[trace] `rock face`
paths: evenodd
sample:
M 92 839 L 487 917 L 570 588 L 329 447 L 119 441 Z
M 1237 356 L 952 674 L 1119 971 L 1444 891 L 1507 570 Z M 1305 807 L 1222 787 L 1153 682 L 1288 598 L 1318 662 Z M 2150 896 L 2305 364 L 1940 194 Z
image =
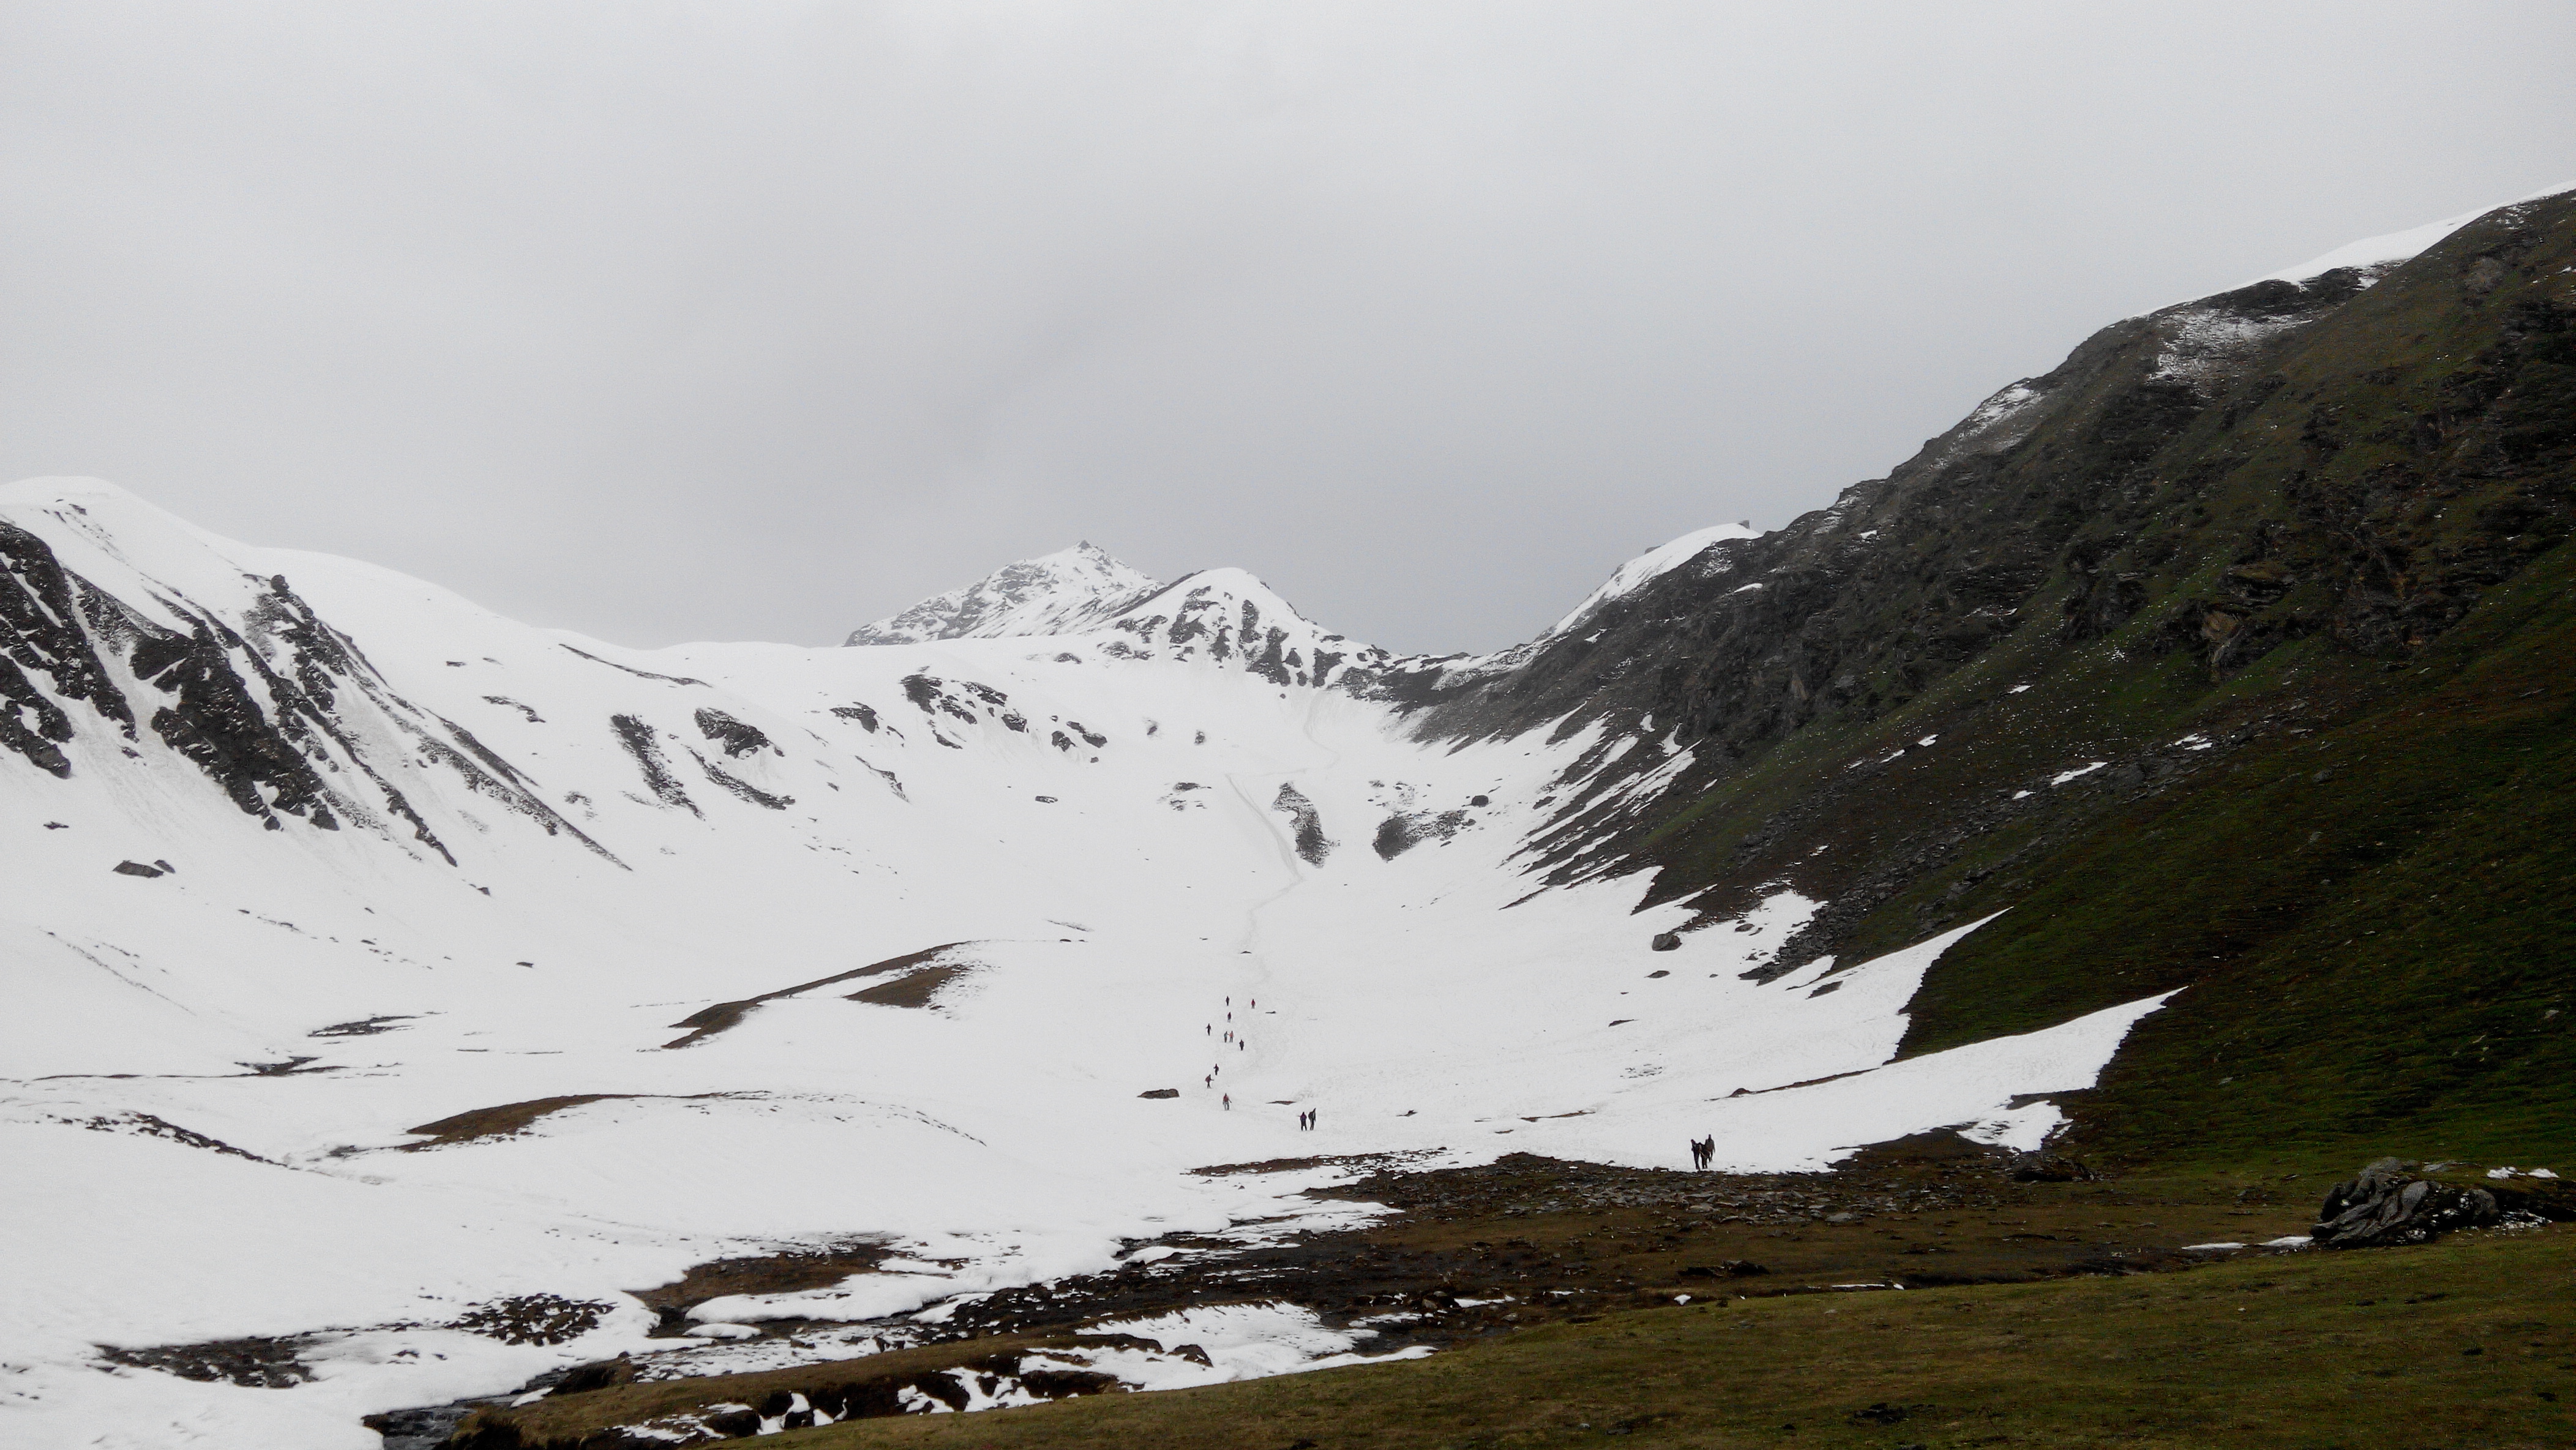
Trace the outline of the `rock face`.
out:
M 845 642 L 850 646 L 895 645 L 949 639 L 1006 637 L 1071 633 L 1114 617 L 1119 608 L 1157 590 L 1157 580 L 1124 564 L 1086 541 L 1071 549 L 1010 565 L 977 583 L 926 599 L 902 612 L 856 629 Z
M 2030 1151 L 2015 1155 L 2007 1167 L 2008 1176 L 2018 1182 L 2067 1182 L 2090 1181 L 2096 1176 L 2081 1162 L 2044 1151 Z
M 2337 1185 L 2326 1197 L 2311 1238 L 2322 1248 L 2358 1248 L 2423 1243 L 2454 1229 L 2488 1226 L 2500 1222 L 2502 1215 L 2494 1195 L 2484 1189 L 2459 1187 L 2416 1176 L 2411 1165 L 2394 1158 L 2384 1158 L 2367 1165 L 2354 1180 Z

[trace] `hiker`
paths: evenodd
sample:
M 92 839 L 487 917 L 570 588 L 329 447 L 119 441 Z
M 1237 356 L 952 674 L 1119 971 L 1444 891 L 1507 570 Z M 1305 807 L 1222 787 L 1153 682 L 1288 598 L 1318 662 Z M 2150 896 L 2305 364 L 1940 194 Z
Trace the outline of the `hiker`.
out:
M 1212 1074 L 1203 1077 L 1203 1089 L 1212 1088 L 1212 1083 L 1213 1079 Z
M 1310 1130 L 1315 1128 L 1319 1117 L 1319 1109 L 1309 1110 L 1307 1114 L 1308 1126 Z
M 1213 1035 L 1213 1028 L 1212 1023 L 1206 1026 L 1205 1030 L 1208 1035 Z
M 1230 1111 L 1230 1093 L 1222 1096 L 1221 1101 L 1222 1110 Z

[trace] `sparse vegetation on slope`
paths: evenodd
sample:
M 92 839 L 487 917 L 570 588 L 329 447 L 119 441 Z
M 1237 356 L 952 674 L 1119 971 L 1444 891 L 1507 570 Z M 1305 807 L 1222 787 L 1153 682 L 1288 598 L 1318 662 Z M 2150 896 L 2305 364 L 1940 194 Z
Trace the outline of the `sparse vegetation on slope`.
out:
M 2315 1450 L 2382 1444 L 2557 1445 L 2576 1435 L 2576 1326 L 2570 1323 L 2568 1229 L 2464 1236 L 2423 1248 L 2251 1260 L 2180 1274 L 1879 1294 L 1827 1295 L 1674 1306 L 1537 1329 L 1428 1360 L 1152 1395 L 1109 1396 L 994 1415 L 866 1420 L 793 1433 L 781 1447 L 974 1446 L 981 1450 L 1154 1446 L 1170 1450 L 1347 1450 L 1351 1447 L 1532 1447 L 1599 1443 L 1607 1435 L 1631 1447 L 1830 1446 L 2252 1447 Z

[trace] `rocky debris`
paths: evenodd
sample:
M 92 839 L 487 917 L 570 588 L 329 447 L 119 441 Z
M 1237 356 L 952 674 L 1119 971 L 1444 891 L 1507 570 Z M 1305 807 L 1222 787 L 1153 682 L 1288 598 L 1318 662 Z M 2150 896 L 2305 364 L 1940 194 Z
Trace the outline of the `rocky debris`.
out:
M 94 1131 L 161 1138 L 190 1147 L 204 1149 L 263 1163 L 272 1161 L 209 1136 L 180 1126 L 152 1114 L 134 1111 L 98 1116 L 79 1122 L 79 1126 Z
M 257 1337 L 179 1345 L 132 1348 L 101 1346 L 101 1358 L 128 1367 L 151 1369 L 202 1382 L 224 1381 L 244 1387 L 285 1389 L 314 1379 L 313 1371 L 299 1356 L 315 1342 L 313 1336 Z
M 772 810 L 783 810 L 794 804 L 794 797 L 769 793 L 727 772 L 692 748 L 690 753 L 710 781 L 747 802 Z
M 552 1345 L 564 1343 L 590 1332 L 613 1306 L 605 1302 L 574 1300 L 550 1294 L 513 1296 L 477 1306 L 459 1317 L 451 1326 L 510 1344 Z
M 2094 1180 L 2095 1174 L 2081 1162 L 2055 1154 L 2035 1150 L 2014 1155 L 2007 1166 L 2007 1175 L 2017 1182 L 2081 1182 Z
M 127 860 L 111 868 L 114 873 L 143 878 L 156 878 L 164 874 L 166 869 Z
M 1442 812 L 1400 812 L 1389 816 L 1382 822 L 1373 839 L 1373 848 L 1381 858 L 1390 860 L 1424 841 L 1434 839 L 1445 841 L 1453 837 L 1469 823 L 1466 810 L 1450 810 Z
M 2311 1237 L 2322 1248 L 2359 1248 L 2424 1243 L 2454 1229 L 2491 1226 L 2504 1217 L 2493 1193 L 2483 1188 L 2466 1188 L 2416 1176 L 2415 1165 L 2392 1157 L 2379 1159 L 2364 1167 L 2356 1178 L 2337 1185 L 2326 1197 Z
M 658 745 L 654 728 L 636 716 L 620 714 L 611 716 L 610 724 L 621 745 L 635 761 L 647 787 L 662 805 L 683 808 L 695 816 L 703 814 L 689 797 L 677 777 L 673 775 Z
M 1677 950 L 1682 944 L 1680 936 L 1675 932 L 1667 931 L 1654 935 L 1650 943 L 1651 949 L 1658 952 Z
M 1291 817 L 1294 827 L 1295 850 L 1309 865 L 1321 866 L 1337 843 L 1326 836 L 1317 809 L 1311 800 L 1292 785 L 1283 782 L 1274 798 L 1272 809 Z
M 709 1381 L 710 1391 L 740 1395 L 568 1437 L 553 1434 L 541 1418 L 525 1428 L 511 1406 L 486 1402 L 465 1415 L 443 1450 L 614 1450 L 709 1444 L 861 1419 L 991 1408 L 1020 1398 L 1053 1400 L 1130 1389 L 1113 1375 L 1044 1362 L 1077 1359 L 1091 1349 L 1162 1347 L 1134 1336 L 1103 1335 L 1072 1342 L 1002 1348 L 929 1369 L 909 1362 L 921 1355 L 880 1355 L 787 1371 Z M 635 1367 L 623 1359 L 578 1368 L 549 1389 L 546 1399 L 611 1390 L 635 1381 Z
M 766 734 L 754 726 L 723 711 L 710 708 L 700 708 L 695 712 L 694 719 L 701 732 L 712 742 L 720 744 L 727 756 L 736 758 L 761 751 L 778 749 Z

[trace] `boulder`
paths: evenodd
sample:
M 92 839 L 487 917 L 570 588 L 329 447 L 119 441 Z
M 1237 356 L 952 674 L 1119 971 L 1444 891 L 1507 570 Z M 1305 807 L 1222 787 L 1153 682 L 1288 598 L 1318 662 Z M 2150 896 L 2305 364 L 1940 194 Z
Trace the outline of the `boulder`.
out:
M 2095 1176 L 2087 1166 L 2078 1161 L 2042 1151 L 2028 1151 L 2015 1154 L 2007 1166 L 2008 1176 L 2016 1182 L 2068 1182 L 2091 1181 Z
M 1681 946 L 1680 935 L 1670 931 L 1656 934 L 1651 940 L 1651 949 L 1658 952 L 1676 950 Z
M 1164 1088 L 1141 1092 L 1138 1097 L 1148 1099 L 1172 1099 L 1180 1096 L 1177 1088 Z
M 2485 1189 L 2458 1186 L 2417 1176 L 2416 1165 L 2385 1157 L 2366 1166 L 2355 1179 L 2337 1185 L 2326 1197 L 2310 1236 L 2319 1247 L 2356 1248 L 2423 1243 L 2453 1229 L 2489 1226 L 2501 1221 L 2503 1215 L 2494 1195 Z

